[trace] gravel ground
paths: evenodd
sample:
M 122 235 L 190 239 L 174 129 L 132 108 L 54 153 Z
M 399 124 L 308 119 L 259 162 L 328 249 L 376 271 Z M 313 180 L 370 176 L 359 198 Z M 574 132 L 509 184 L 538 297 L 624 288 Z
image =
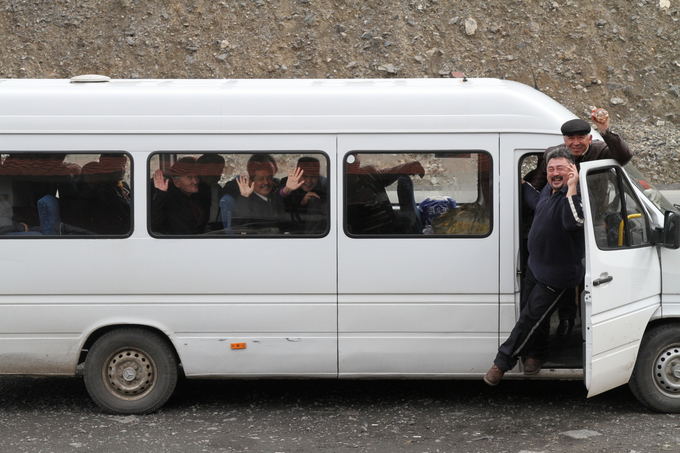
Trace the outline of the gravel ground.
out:
M 582 382 L 536 381 L 507 381 L 492 389 L 480 381 L 185 381 L 161 412 L 146 416 L 118 416 L 102 414 L 88 398 L 80 379 L 0 377 L 0 450 L 16 452 L 115 452 L 132 450 L 174 452 L 268 452 L 273 453 L 362 452 L 390 453 L 483 452 L 616 452 L 631 453 L 680 451 L 680 415 L 650 413 L 637 403 L 625 386 L 587 400 Z

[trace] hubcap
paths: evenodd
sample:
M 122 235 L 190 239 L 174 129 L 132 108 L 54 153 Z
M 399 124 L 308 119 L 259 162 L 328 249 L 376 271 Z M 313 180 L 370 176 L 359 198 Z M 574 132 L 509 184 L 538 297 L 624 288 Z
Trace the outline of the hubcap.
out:
M 676 397 L 680 398 L 680 345 L 674 345 L 666 348 L 658 355 L 654 365 L 654 376 L 657 387 L 668 396 Z
M 134 380 L 136 376 L 136 371 L 132 368 L 125 368 L 127 369 L 123 370 L 122 376 L 125 381 L 130 382 Z
M 155 386 L 155 364 L 147 354 L 140 350 L 129 348 L 114 353 L 107 361 L 103 370 L 104 378 L 108 388 L 116 397 L 129 400 L 139 399 L 149 392 Z

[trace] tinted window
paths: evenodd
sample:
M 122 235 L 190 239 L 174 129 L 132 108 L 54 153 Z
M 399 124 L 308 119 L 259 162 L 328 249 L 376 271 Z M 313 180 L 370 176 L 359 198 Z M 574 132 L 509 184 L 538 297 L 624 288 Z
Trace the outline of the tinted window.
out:
M 345 228 L 349 235 L 376 235 L 385 236 L 398 235 L 421 236 L 437 235 L 456 236 L 487 236 L 491 230 L 491 158 L 486 152 L 470 151 L 472 152 L 390 153 L 355 152 L 347 155 L 345 159 Z
M 213 152 L 188 154 L 178 153 L 155 153 L 149 161 L 149 230 L 155 236 L 200 236 L 205 235 L 231 237 L 272 236 L 324 236 L 328 229 L 329 199 L 328 160 L 322 153 L 224 153 Z
M 49 236 L 53 237 L 76 236 L 127 236 L 131 230 L 131 208 L 130 159 L 125 153 L 85 154 L 45 153 L 3 153 L 0 168 L 0 234 L 4 237 L 36 237 Z
M 648 223 L 646 215 L 629 184 L 615 168 L 609 168 L 588 173 L 587 180 L 595 238 L 599 248 L 604 249 L 613 249 L 645 245 L 649 244 L 648 235 Z

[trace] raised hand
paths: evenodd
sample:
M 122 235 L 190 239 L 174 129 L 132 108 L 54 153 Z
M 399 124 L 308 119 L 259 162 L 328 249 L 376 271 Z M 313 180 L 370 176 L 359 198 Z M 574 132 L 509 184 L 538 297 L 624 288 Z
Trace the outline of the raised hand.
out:
M 284 188 L 284 192 L 286 195 L 291 192 L 296 190 L 302 186 L 304 182 L 302 178 L 304 172 L 301 167 L 296 167 L 294 171 L 288 174 L 288 177 Z
M 567 196 L 575 195 L 577 192 L 577 187 L 579 179 L 579 175 L 577 167 L 573 163 L 569 163 L 568 168 L 569 168 L 568 175 L 567 183 L 568 189 Z
M 320 199 L 322 198 L 316 193 L 311 191 L 306 193 L 300 203 L 302 206 L 306 206 L 309 202 L 312 198 Z
M 419 175 L 421 179 L 422 178 L 424 177 L 425 171 L 420 162 L 416 161 L 414 161 L 407 164 L 408 166 L 408 174 L 411 175 Z
M 253 192 L 254 190 L 254 182 L 251 182 L 248 175 L 244 175 L 242 176 L 237 176 L 236 181 L 238 185 L 241 196 L 248 198 Z
M 154 187 L 159 190 L 165 192 L 168 190 L 169 182 L 168 178 L 165 178 L 161 169 L 157 169 L 154 173 L 153 178 Z
M 591 118 L 598 130 L 603 134 L 609 127 L 609 113 L 604 108 L 591 107 Z

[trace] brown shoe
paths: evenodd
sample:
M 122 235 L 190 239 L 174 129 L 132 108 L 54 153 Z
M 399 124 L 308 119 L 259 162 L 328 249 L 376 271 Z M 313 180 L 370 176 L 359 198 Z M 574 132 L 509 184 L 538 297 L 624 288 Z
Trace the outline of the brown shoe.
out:
M 524 375 L 533 375 L 538 374 L 541 369 L 542 365 L 542 360 L 532 357 L 527 357 L 524 361 Z
M 491 386 L 495 386 L 499 384 L 505 372 L 503 371 L 494 364 L 486 373 L 483 379 L 485 383 Z

